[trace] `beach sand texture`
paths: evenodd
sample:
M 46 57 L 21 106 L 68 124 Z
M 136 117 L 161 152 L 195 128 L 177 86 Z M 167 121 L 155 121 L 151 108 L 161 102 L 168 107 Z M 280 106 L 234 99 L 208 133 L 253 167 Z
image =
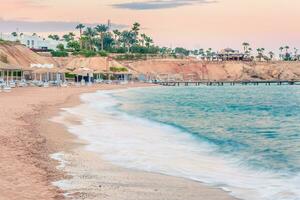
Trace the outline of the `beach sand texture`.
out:
M 84 143 L 68 133 L 62 125 L 50 121 L 49 119 L 59 114 L 60 108 L 74 106 L 80 103 L 78 96 L 82 93 L 95 91 L 101 89 L 115 89 L 124 88 L 129 86 L 104 85 L 93 87 L 71 88 L 18 88 L 9 93 L 0 93 L 0 103 L 1 107 L 0 118 L 0 157 L 1 163 L 0 168 L 0 200 L 21 200 L 28 199 L 32 200 L 65 199 L 64 193 L 69 193 L 71 199 L 171 199 L 185 199 L 228 200 L 233 198 L 223 191 L 205 186 L 201 183 L 174 177 L 120 168 L 102 160 L 100 155 L 84 150 Z M 63 152 L 63 158 L 68 162 L 62 170 L 57 170 L 58 162 L 50 158 L 50 155 L 59 152 Z M 68 190 L 64 191 L 53 185 L 53 182 L 63 180 L 64 185 Z M 146 86 L 140 83 L 129 87 L 135 87 Z M 81 123 L 74 119 L 70 119 L 70 123 Z

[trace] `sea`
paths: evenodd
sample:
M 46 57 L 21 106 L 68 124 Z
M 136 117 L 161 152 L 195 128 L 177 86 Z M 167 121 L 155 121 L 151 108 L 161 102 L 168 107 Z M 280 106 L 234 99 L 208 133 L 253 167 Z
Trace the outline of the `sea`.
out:
M 160 87 L 138 88 L 110 91 L 99 91 L 95 93 L 84 94 L 81 96 L 82 104 L 72 108 L 65 108 L 62 115 L 75 116 L 82 122 L 78 124 L 65 123 L 70 132 L 87 141 L 87 150 L 96 152 L 104 159 L 119 166 L 134 169 L 180 177 L 200 182 L 208 186 L 222 189 L 238 199 L 249 200 L 300 200 L 300 86 L 210 86 L 188 87 Z

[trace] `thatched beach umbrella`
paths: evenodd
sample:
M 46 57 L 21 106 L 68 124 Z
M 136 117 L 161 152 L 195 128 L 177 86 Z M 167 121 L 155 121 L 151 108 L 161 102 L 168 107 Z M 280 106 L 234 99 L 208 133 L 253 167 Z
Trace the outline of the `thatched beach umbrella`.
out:
M 62 80 L 65 81 L 65 75 L 66 73 L 70 73 L 71 71 L 67 69 L 63 68 L 57 68 L 56 73 L 57 78 L 55 79 L 58 80 L 58 78 L 60 82 L 61 80 L 60 74 L 62 74 L 63 75 Z
M 86 67 L 81 67 L 76 69 L 72 72 L 71 73 L 76 75 L 77 77 L 77 82 L 78 80 L 78 76 L 84 76 L 82 77 L 87 76 L 89 77 L 89 83 L 90 81 L 90 77 L 89 75 L 95 72 L 94 71 L 94 70 L 91 69 Z
M 13 82 L 13 72 L 16 71 L 21 71 L 21 68 L 16 66 L 1 62 L 0 61 L 0 66 L 1 76 L 3 71 L 4 74 L 3 75 L 4 78 L 5 71 L 7 76 L 6 80 L 6 84 L 8 85 L 9 77 L 9 71 L 10 73 L 11 79 Z
M 100 75 L 105 73 L 105 71 L 103 70 L 97 70 L 93 72 L 95 73 L 93 74 L 96 74 L 98 80 L 99 78 L 100 80 Z

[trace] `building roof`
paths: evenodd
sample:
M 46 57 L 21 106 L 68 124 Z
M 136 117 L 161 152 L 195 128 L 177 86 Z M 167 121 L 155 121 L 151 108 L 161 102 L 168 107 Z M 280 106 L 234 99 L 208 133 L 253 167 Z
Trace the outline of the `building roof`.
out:
M 240 51 L 229 48 L 224 48 L 226 49 L 223 49 L 217 53 L 221 54 L 239 54 L 239 52 Z
M 0 61 L 0 70 L 21 70 L 21 68 L 17 66 L 12 65 L 5 63 L 4 63 Z

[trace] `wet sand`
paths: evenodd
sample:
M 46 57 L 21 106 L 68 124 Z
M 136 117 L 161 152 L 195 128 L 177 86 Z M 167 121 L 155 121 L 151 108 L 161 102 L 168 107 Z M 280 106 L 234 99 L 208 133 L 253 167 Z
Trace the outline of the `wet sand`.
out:
M 40 200 L 69 198 L 74 199 L 109 199 L 113 200 L 164 199 L 168 200 L 185 199 L 225 200 L 234 199 L 224 191 L 206 186 L 202 183 L 174 177 L 121 168 L 102 160 L 100 155 L 85 150 L 85 142 L 78 139 L 67 131 L 63 125 L 48 120 L 60 114 L 61 108 L 74 106 L 80 104 L 79 94 L 101 90 L 147 86 L 142 84 L 126 86 L 116 85 L 105 85 L 94 87 L 72 88 L 21 88 L 15 89 L 10 93 L 0 93 L 0 103 L 1 107 L 0 118 L 0 157 L 1 163 L 0 168 L 0 199 L 19 200 L 27 199 Z M 62 159 L 67 163 L 62 163 L 50 158 L 50 154 L 57 159 Z M 75 119 L 70 119 L 68 123 L 81 123 Z M 54 185 L 62 186 L 63 190 Z

